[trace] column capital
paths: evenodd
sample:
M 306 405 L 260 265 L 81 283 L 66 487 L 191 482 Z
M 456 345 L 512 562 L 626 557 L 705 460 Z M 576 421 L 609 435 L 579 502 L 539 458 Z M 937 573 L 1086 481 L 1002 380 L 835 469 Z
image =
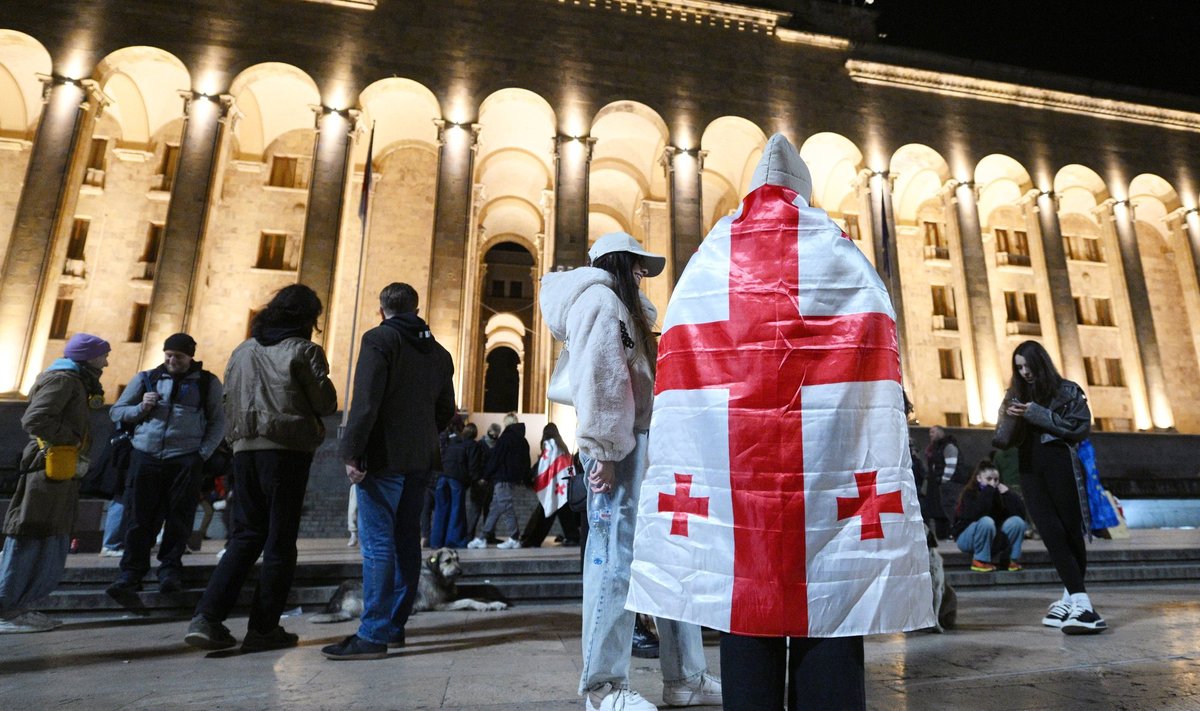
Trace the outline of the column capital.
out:
M 482 128 L 482 124 L 449 121 L 441 118 L 437 118 L 432 120 L 437 129 L 437 142 L 439 146 L 445 145 L 446 140 L 445 135 L 447 130 L 452 128 L 465 129 L 469 129 L 471 138 L 471 148 L 474 152 L 478 145 L 478 141 Z
M 225 118 L 231 110 L 235 110 L 236 100 L 234 96 L 226 93 L 218 94 L 212 94 L 191 90 L 179 90 L 178 94 L 183 100 L 183 113 L 184 117 L 190 116 L 192 107 L 199 101 L 213 102 L 219 107 L 218 118 Z M 237 119 L 242 115 L 238 111 Z
M 697 173 L 703 173 L 704 169 L 704 160 L 708 153 L 707 150 L 696 148 L 685 149 L 675 146 L 667 145 L 660 159 L 660 164 L 664 165 L 669 172 L 673 172 L 675 167 L 673 161 L 682 155 L 687 155 L 695 157 L 697 162 Z
M 310 104 L 309 107 L 314 113 L 314 127 L 317 131 L 321 131 L 321 122 L 324 117 L 332 114 L 336 114 L 344 118 L 347 123 L 346 136 L 353 135 L 358 132 L 362 111 L 355 109 L 337 109 L 329 106 L 318 104 Z
M 585 148 L 585 154 L 584 159 L 585 163 L 590 163 L 593 156 L 594 147 L 598 139 L 588 135 L 574 136 L 563 134 L 556 134 L 553 139 L 553 151 L 556 159 L 561 158 L 561 151 L 564 144 L 575 143 L 581 143 Z

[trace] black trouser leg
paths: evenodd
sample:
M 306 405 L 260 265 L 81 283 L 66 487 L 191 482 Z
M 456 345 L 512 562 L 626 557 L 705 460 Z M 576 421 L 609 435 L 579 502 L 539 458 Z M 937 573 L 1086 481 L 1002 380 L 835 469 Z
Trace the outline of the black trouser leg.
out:
M 580 514 L 572 511 L 568 505 L 564 505 L 557 511 L 558 521 L 563 532 L 564 539 L 569 540 L 578 541 L 580 537 Z
M 1027 509 L 1041 536 L 1048 553 L 1068 593 L 1085 592 L 1084 578 L 1086 571 L 1086 550 L 1083 538 L 1082 523 L 1078 494 L 1071 465 L 1069 450 L 1065 446 L 1046 446 L 1035 447 L 1030 471 L 1022 471 L 1020 475 Z
M 549 531 L 554 519 L 554 514 L 547 518 L 539 501 L 534 507 L 524 529 L 525 533 L 521 541 L 523 547 L 540 547 Z
M 171 576 L 177 576 L 182 566 L 182 557 L 193 529 L 196 509 L 202 475 L 202 462 L 198 456 L 186 455 L 163 461 L 164 471 L 173 469 L 163 495 L 165 500 L 164 532 L 158 555 L 159 567 L 158 576 L 160 581 Z
M 789 638 L 788 676 L 789 711 L 862 711 L 866 710 L 864 642 L 861 636 L 834 638 Z
M 125 580 L 140 581 L 150 569 L 150 553 L 165 516 L 165 493 L 169 488 L 171 469 L 162 461 L 134 449 L 131 455 L 130 469 L 125 497 L 125 524 L 124 551 L 120 562 L 121 576 Z
M 753 637 L 722 633 L 720 643 L 720 657 L 723 703 L 723 711 L 775 711 L 783 708 L 787 683 L 787 638 L 775 638 Z

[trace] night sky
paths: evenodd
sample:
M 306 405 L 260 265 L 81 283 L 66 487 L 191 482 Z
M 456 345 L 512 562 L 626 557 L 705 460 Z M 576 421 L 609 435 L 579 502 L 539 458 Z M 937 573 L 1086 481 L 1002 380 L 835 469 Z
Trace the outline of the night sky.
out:
M 1124 2 L 969 0 L 878 0 L 871 6 L 878 9 L 880 42 L 927 49 L 957 56 L 1002 63 L 1200 97 L 1200 4 L 1192 0 Z

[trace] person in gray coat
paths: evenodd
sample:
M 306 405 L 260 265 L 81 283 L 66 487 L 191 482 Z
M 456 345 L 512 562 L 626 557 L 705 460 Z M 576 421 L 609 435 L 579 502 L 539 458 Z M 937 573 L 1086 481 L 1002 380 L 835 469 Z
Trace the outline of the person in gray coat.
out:
M 160 527 L 164 530 L 158 556 L 159 591 L 165 594 L 181 592 L 182 556 L 192 529 L 205 461 L 213 455 L 225 434 L 225 419 L 221 405 L 223 393 L 220 381 L 194 358 L 197 344 L 189 334 L 179 332 L 167 338 L 163 346 L 164 362 L 155 368 L 138 374 L 122 393 L 109 415 L 114 422 L 134 425 L 131 462 L 125 499 L 127 528 L 119 578 L 106 589 L 110 596 L 126 606 L 135 604 L 141 581 L 150 568 L 149 556 Z

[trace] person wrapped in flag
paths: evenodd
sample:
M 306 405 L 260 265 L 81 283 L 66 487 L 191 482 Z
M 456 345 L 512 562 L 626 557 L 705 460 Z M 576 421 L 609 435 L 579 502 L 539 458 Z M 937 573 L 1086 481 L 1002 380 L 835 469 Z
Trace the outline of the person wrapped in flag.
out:
M 721 659 L 726 709 L 783 708 L 795 709 L 866 708 L 862 635 L 921 629 L 934 625 L 927 550 L 910 460 L 894 312 L 885 287 L 868 260 L 824 211 L 810 206 L 811 175 L 798 153 L 782 135 L 771 137 L 738 211 L 717 223 L 688 264 L 670 299 L 660 340 L 647 472 L 640 501 L 627 609 L 722 630 Z
M 662 273 L 666 259 L 645 251 L 633 236 L 618 232 L 601 236 L 589 250 L 590 266 L 543 276 L 538 302 L 552 335 L 567 344 L 571 395 L 577 414 L 576 439 L 591 488 L 588 504 L 589 532 L 584 555 L 583 586 L 582 672 L 579 687 L 587 709 L 652 711 L 657 707 L 628 686 L 634 614 L 625 609 L 639 493 L 645 467 L 654 382 L 656 348 L 652 328 L 658 313 L 638 287 L 642 279 Z M 658 624 L 665 703 L 676 706 L 722 703 L 720 681 L 708 674 L 699 627 L 665 619 Z

